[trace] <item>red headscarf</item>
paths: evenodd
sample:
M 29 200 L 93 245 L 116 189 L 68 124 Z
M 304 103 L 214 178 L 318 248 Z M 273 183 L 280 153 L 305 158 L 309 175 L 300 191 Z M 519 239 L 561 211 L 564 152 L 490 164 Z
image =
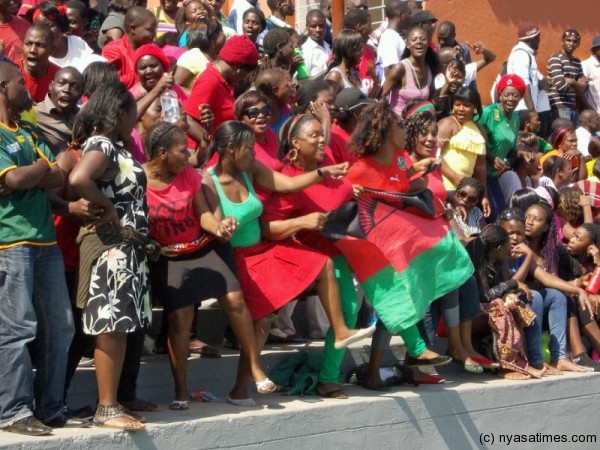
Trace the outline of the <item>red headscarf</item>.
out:
M 513 87 L 517 89 L 520 93 L 522 97 L 526 94 L 526 85 L 524 81 L 520 76 L 513 74 L 507 74 L 502 76 L 496 87 L 498 97 L 502 91 L 507 87 Z
M 134 64 L 137 69 L 137 64 L 140 58 L 148 55 L 156 57 L 160 62 L 163 67 L 165 72 L 168 72 L 170 69 L 170 64 L 162 49 L 157 46 L 153 44 L 145 44 L 138 48 L 135 53 L 134 58 Z

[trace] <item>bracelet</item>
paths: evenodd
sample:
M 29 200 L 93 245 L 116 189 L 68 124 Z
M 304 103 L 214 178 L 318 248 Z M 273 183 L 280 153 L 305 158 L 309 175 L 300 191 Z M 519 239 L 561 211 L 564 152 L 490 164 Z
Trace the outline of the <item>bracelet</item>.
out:
M 316 171 L 319 177 L 324 178 L 325 176 L 325 175 L 321 168 L 317 168 Z

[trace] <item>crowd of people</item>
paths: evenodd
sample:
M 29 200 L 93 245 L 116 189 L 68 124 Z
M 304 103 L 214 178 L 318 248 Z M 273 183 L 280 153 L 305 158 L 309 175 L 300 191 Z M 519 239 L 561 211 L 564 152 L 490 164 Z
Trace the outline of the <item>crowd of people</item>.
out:
M 153 305 L 164 308 L 162 331 L 175 385 L 171 410 L 189 410 L 188 359 L 190 352 L 218 355 L 218 350 L 194 338 L 199 303 L 215 298 L 228 318 L 227 343 L 240 349 L 237 374 L 226 401 L 240 408 L 257 405 L 251 393 L 270 394 L 286 388 L 273 382 L 261 367 L 260 354 L 268 339 L 297 342 L 291 313 L 298 298 L 317 299 L 309 312 L 325 340 L 315 393 L 326 398 L 345 399 L 340 370 L 346 346 L 373 336 L 369 363 L 354 370 L 354 380 L 366 389 L 383 390 L 401 382 L 436 383 L 444 381 L 431 367 L 455 362 L 474 375 L 493 370 L 506 379 L 521 380 L 600 370 L 600 218 L 600 36 L 595 37 L 584 62 L 574 55 L 582 40 L 576 28 L 566 29 L 548 61 L 539 61 L 540 30 L 534 22 L 521 22 L 515 32 L 515 43 L 491 89 L 492 104 L 483 106 L 476 74 L 497 58 L 483 42 L 459 42 L 460 30 L 423 7 L 424 0 L 389 0 L 385 6 L 385 20 L 374 30 L 366 0 L 345 0 L 344 30 L 332 34 L 330 0 L 307 12 L 303 32 L 288 25 L 296 12 L 291 0 L 266 0 L 271 13 L 267 18 L 256 0 L 235 0 L 228 17 L 221 11 L 225 0 L 160 0 L 160 6 L 148 9 L 144 0 L 0 1 L 0 430 L 38 436 L 51 434 L 54 428 L 99 426 L 134 431 L 145 428 L 146 414 L 160 407 L 136 396 L 136 380 Z M 99 401 L 90 414 L 66 407 L 68 387 L 83 356 L 93 356 Z M 382 380 L 381 363 L 393 333 L 402 336 L 407 354 L 395 377 Z M 438 335 L 448 337 L 447 355 L 432 350 Z

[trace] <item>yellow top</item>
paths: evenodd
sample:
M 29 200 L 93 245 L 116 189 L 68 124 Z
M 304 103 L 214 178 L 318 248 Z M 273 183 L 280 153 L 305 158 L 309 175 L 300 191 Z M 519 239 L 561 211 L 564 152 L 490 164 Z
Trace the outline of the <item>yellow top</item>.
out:
M 486 154 L 486 143 L 484 138 L 474 121 L 470 121 L 465 123 L 457 134 L 452 137 L 442 151 L 442 157 L 445 163 L 449 165 L 456 173 L 462 177 L 469 177 L 473 176 L 475 166 L 477 157 Z M 444 176 L 443 180 L 444 186 L 447 190 L 455 190 L 456 186 L 448 179 Z

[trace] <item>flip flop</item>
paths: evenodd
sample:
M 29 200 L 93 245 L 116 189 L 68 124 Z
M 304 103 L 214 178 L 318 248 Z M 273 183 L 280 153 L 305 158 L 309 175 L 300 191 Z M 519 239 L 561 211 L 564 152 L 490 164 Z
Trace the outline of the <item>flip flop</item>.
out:
M 340 388 L 324 393 L 319 393 L 317 390 L 316 392 L 320 397 L 332 399 L 348 399 L 348 395 L 347 394 L 342 388 Z
M 173 400 L 169 405 L 169 409 L 172 410 L 189 410 L 189 401 L 185 400 L 182 401 L 178 400 Z
M 226 399 L 227 403 L 229 403 L 236 406 L 247 407 L 253 407 L 257 406 L 256 402 L 251 398 L 250 397 L 243 399 L 234 399 L 229 396 L 229 394 L 227 394 Z

